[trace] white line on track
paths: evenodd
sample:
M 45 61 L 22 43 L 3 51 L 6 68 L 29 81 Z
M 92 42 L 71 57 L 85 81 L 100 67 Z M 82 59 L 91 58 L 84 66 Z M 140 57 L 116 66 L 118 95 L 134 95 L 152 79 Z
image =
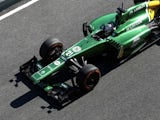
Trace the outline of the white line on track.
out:
M 1 16 L 0 17 L 0 21 L 1 21 L 6 18 L 24 9 L 25 8 L 26 8 L 35 3 L 39 1 L 40 0 L 32 0 L 27 3 L 23 4 L 23 5 L 16 8 Z

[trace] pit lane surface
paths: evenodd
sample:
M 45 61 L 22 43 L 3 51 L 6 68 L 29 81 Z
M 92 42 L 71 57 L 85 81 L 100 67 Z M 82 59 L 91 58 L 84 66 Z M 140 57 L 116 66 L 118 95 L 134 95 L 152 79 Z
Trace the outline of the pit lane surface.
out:
M 82 21 L 89 21 L 101 15 L 115 11 L 117 7 L 121 5 L 122 0 L 87 0 L 83 1 L 77 0 L 78 1 L 68 0 L 40 0 L 40 1 L 0 22 L 0 99 L 0 120 L 49 120 L 53 119 L 58 120 L 128 120 L 159 120 L 160 116 L 160 63 L 159 65 L 160 57 L 160 46 L 157 44 L 146 50 L 102 77 L 99 83 L 93 91 L 70 104 L 59 111 L 55 109 L 45 100 L 38 96 L 38 92 L 36 88 L 31 89 L 22 82 L 17 80 L 15 76 L 18 72 L 19 66 L 28 60 L 34 55 L 38 56 L 39 47 L 44 40 L 51 36 L 57 37 L 65 43 L 66 48 L 83 38 L 81 27 Z M 134 3 L 130 0 L 123 0 L 125 8 L 130 7 Z

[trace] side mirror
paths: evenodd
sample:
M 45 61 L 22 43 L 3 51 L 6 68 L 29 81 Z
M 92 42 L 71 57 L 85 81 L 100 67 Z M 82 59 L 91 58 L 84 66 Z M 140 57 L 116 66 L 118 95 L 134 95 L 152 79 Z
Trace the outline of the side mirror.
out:
M 84 37 L 88 36 L 88 25 L 86 21 L 84 24 L 83 22 L 83 33 Z
M 121 14 L 121 13 L 125 13 L 126 11 L 122 8 L 117 8 L 117 12 Z

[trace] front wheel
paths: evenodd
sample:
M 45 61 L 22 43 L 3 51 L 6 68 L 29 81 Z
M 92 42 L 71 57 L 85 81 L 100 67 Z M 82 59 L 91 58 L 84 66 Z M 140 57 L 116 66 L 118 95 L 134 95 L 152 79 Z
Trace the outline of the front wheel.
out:
M 92 90 L 97 84 L 101 76 L 101 73 L 99 69 L 95 66 L 91 64 L 86 64 L 88 65 L 83 66 L 79 72 L 76 79 L 76 82 L 80 89 L 86 92 L 88 92 Z
M 41 59 L 44 59 L 48 61 L 53 61 L 58 58 L 61 54 L 63 50 L 63 46 L 62 42 L 57 39 L 54 38 L 50 38 L 48 39 L 41 45 L 40 50 L 39 52 L 41 57 L 43 58 Z

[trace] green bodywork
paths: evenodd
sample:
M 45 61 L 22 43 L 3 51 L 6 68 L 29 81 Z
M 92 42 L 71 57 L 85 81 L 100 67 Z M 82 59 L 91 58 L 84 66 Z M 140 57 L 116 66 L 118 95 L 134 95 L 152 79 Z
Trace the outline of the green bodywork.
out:
M 98 40 L 93 37 L 96 34 L 100 31 L 101 31 L 100 27 L 103 25 L 106 25 L 112 22 L 115 22 L 117 13 L 108 14 L 98 18 L 92 21 L 89 25 L 92 31 L 88 36 L 78 42 L 71 47 L 64 51 L 60 57 L 59 58 L 48 65 L 44 67 L 32 75 L 31 78 L 32 79 L 34 83 L 38 83 L 42 80 L 46 78 L 48 76 L 62 69 L 68 65 L 70 59 L 74 58 L 79 59 L 83 56 L 86 58 L 94 56 L 97 54 L 100 54 L 107 50 L 107 44 L 111 45 L 112 46 L 116 49 L 118 54 L 116 58 L 121 59 L 136 52 L 141 48 L 142 48 L 146 41 L 145 42 L 145 37 L 147 37 L 151 32 L 151 30 L 147 25 L 150 21 L 149 15 L 147 11 L 146 4 L 147 3 L 142 3 L 137 5 L 136 5 L 126 10 L 126 12 L 122 14 L 122 15 L 119 22 L 120 22 L 119 26 L 113 31 L 114 35 L 111 35 L 105 38 L 101 38 Z
M 31 76 L 31 78 L 34 82 L 35 83 L 39 83 L 41 79 L 42 80 L 47 76 L 58 71 L 64 67 L 68 62 L 71 58 L 77 58 L 77 59 L 83 56 L 90 56 L 90 57 L 95 55 L 98 54 L 102 53 L 105 49 L 106 45 L 105 47 L 106 40 L 105 39 L 100 41 L 98 41 L 91 37 L 91 35 L 88 36 L 77 43 L 75 44 L 71 47 L 62 53 L 62 55 L 56 60 L 50 64 L 46 66 Z

